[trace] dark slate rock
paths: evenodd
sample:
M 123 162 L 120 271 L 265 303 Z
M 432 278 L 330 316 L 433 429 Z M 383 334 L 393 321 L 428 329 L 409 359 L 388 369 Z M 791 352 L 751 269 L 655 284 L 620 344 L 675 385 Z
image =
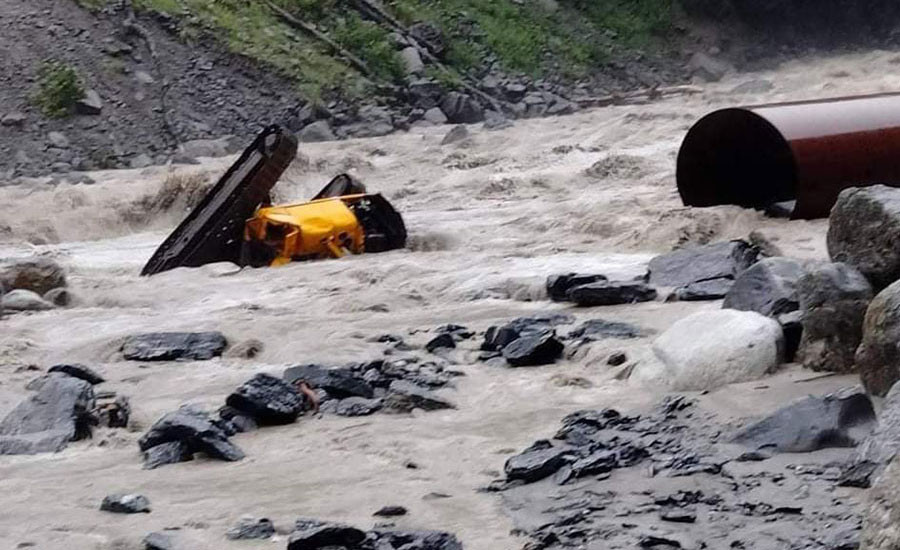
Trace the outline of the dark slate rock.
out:
M 716 300 L 724 298 L 731 289 L 734 284 L 734 279 L 728 278 L 717 278 L 694 282 L 676 289 L 675 294 L 679 301 L 701 301 Z
M 863 323 L 861 343 L 855 354 L 855 364 L 865 389 L 876 396 L 885 396 L 900 378 L 900 348 L 897 344 L 900 339 L 900 282 L 896 282 L 878 293 L 869 305 Z
M 800 360 L 804 366 L 815 371 L 850 372 L 855 368 L 855 353 L 862 339 L 863 324 L 867 308 L 874 295 L 871 285 L 859 271 L 847 264 L 835 263 L 825 263 L 807 267 L 807 272 L 799 279 L 797 286 L 802 322 L 802 334 L 799 350 Z
M 365 542 L 361 547 L 366 550 L 463 550 L 463 544 L 451 533 L 435 531 L 404 531 L 394 530 L 386 531 L 377 529 L 369 533 Z
M 115 513 L 127 514 L 144 513 L 149 513 L 151 509 L 149 500 L 145 496 L 138 494 L 113 494 L 105 497 L 101 503 L 100 510 Z
M 425 347 L 428 352 L 433 353 L 440 349 L 451 349 L 456 347 L 455 341 L 452 335 L 444 333 L 446 334 L 440 334 L 429 341 Z
M 618 460 L 616 452 L 607 450 L 602 450 L 593 453 L 572 463 L 572 474 L 575 478 L 606 473 L 618 467 Z
M 594 443 L 594 436 L 603 430 L 630 424 L 635 420 L 631 418 L 623 416 L 617 411 L 613 409 L 605 409 L 601 410 L 583 410 L 574 412 L 564 417 L 561 428 L 553 438 L 563 440 L 576 447 L 588 446 Z
M 657 291 L 643 282 L 636 281 L 630 282 L 593 283 L 572 288 L 568 294 L 568 299 L 583 307 L 629 304 L 638 302 L 653 301 L 657 296 Z
M 810 452 L 824 448 L 855 446 L 870 434 L 875 425 L 875 414 L 871 400 L 862 390 L 852 389 L 821 397 L 811 396 L 799 400 L 780 409 L 768 417 L 743 429 L 734 437 L 733 442 L 757 449 L 767 447 L 779 452 Z
M 827 248 L 832 261 L 849 264 L 864 274 L 877 292 L 900 278 L 900 248 L 896 245 L 900 237 L 900 190 L 882 185 L 875 185 L 870 187 L 845 189 L 840 194 L 831 212 L 827 237 Z
M 93 415 L 96 403 L 93 387 L 87 382 L 61 373 L 49 374 L 39 390 L 16 406 L 0 423 L 0 454 L 33 454 L 45 452 L 58 452 L 65 448 L 69 442 L 90 437 L 91 427 L 96 421 Z
M 219 417 L 223 420 L 229 422 L 233 425 L 237 432 L 242 433 L 250 432 L 258 429 L 259 425 L 254 417 L 248 415 L 242 411 L 227 405 L 219 408 Z
M 241 540 L 268 539 L 275 535 L 275 528 L 271 520 L 264 518 L 241 518 L 234 526 L 227 531 L 226 538 L 230 540 Z
M 456 408 L 453 404 L 438 396 L 422 386 L 402 380 L 396 380 L 390 384 L 388 395 L 383 399 L 383 409 L 389 412 L 400 413 L 409 412 L 417 408 L 429 411 Z
M 568 300 L 568 293 L 570 289 L 581 285 L 608 281 L 606 276 L 598 274 L 585 274 L 569 273 L 567 274 L 550 276 L 547 280 L 546 287 L 549 296 L 551 300 L 559 302 Z
M 629 357 L 623 352 L 613 352 L 607 360 L 607 364 L 611 366 L 619 366 L 627 362 Z
M 566 338 L 618 338 L 627 339 L 639 337 L 643 335 L 642 329 L 634 325 L 621 322 L 608 321 L 601 319 L 591 319 L 586 321 L 568 333 Z
M 52 373 L 57 372 L 83 380 L 93 385 L 101 384 L 106 380 L 103 378 L 87 366 L 80 364 L 61 364 L 52 366 L 47 372 Z
M 481 350 L 485 351 L 500 352 L 509 344 L 519 338 L 519 332 L 511 327 L 507 326 L 501 327 L 490 327 L 486 330 L 484 341 L 481 346 Z
M 543 333 L 559 325 L 572 324 L 575 320 L 574 316 L 563 314 L 549 314 L 545 315 L 537 315 L 517 318 L 500 327 L 490 327 L 485 334 L 485 339 L 481 346 L 481 350 L 496 352 L 502 351 L 507 345 L 522 336 L 531 333 Z
M 227 345 L 227 339 L 219 332 L 206 332 L 192 333 L 170 332 L 140 334 L 131 337 L 122 345 L 122 351 L 125 358 L 130 360 L 149 361 L 169 361 L 182 359 L 189 360 L 207 360 L 222 354 Z
M 799 299 L 797 295 L 796 286 L 800 278 L 806 274 L 806 269 L 801 262 L 787 258 L 777 257 L 762 260 L 747 269 L 735 280 L 735 284 L 725 297 L 723 308 L 757 312 L 763 315 L 774 317 L 778 315 L 799 310 Z
M 556 337 L 555 333 L 551 330 L 540 333 L 529 333 L 522 336 L 505 346 L 502 351 L 504 357 L 509 365 L 514 367 L 537 366 L 554 363 L 562 354 L 564 346 Z
M 649 281 L 652 286 L 682 287 L 696 282 L 722 278 L 734 279 L 757 260 L 758 250 L 745 241 L 735 240 L 679 250 L 653 258 L 649 265 L 650 276 Z
M 784 339 L 784 358 L 785 362 L 793 362 L 801 343 L 803 331 L 803 314 L 800 310 L 779 315 L 775 318 L 782 328 Z
M 339 400 L 335 406 L 334 413 L 340 416 L 353 417 L 370 415 L 382 409 L 382 399 L 368 399 L 360 397 L 351 397 Z
M 143 456 L 144 460 L 143 469 L 154 469 L 166 465 L 189 461 L 193 459 L 193 454 L 189 446 L 185 443 L 181 441 L 174 441 L 154 446 L 144 451 Z
M 449 92 L 443 99 L 440 104 L 441 111 L 444 113 L 450 123 L 457 124 L 467 124 L 480 122 L 484 120 L 484 110 L 471 96 L 457 92 Z
M 340 368 L 328 369 L 315 365 L 305 365 L 287 368 L 282 376 L 290 385 L 301 380 L 305 381 L 313 388 L 325 390 L 331 397 L 342 398 L 357 396 L 367 398 L 372 398 L 374 394 L 372 386 L 349 369 Z
M 154 532 L 147 535 L 143 540 L 145 550 L 175 550 L 175 544 L 171 536 L 163 533 Z
M 183 442 L 191 453 L 201 452 L 213 458 L 228 461 L 237 461 L 244 458 L 243 452 L 228 440 L 229 435 L 220 424 L 213 422 L 208 414 L 189 405 L 185 405 L 175 411 L 166 414 L 155 423 L 151 427 L 139 440 L 140 450 L 145 451 L 162 444 L 173 442 Z
M 337 547 L 354 548 L 365 540 L 366 535 L 363 531 L 350 526 L 334 523 L 330 523 L 309 519 L 298 519 L 295 524 L 295 528 L 290 536 L 288 544 L 288 550 L 316 550 L 329 547 Z
M 392 505 L 383 507 L 376 511 L 373 515 L 377 517 L 394 517 L 406 515 L 408 512 L 406 508 L 402 506 Z
M 656 550 L 664 550 L 681 549 L 682 547 L 681 543 L 673 539 L 652 535 L 641 537 L 638 543 L 638 547 L 641 548 Z
M 303 395 L 287 382 L 275 377 L 261 373 L 246 382 L 229 395 L 226 400 L 227 405 L 253 418 L 259 425 L 271 425 L 288 424 L 294 422 L 304 409 L 305 403 Z
M 505 463 L 504 470 L 508 480 L 520 480 L 530 483 L 551 476 L 568 462 L 566 449 L 555 447 L 548 440 L 539 440 L 519 454 L 511 457 Z

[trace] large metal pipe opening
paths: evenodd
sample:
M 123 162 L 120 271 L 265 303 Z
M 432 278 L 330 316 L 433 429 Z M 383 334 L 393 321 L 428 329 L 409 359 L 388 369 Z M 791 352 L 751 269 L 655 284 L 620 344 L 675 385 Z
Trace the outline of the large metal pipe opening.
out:
M 900 186 L 900 94 L 874 95 L 724 109 L 705 116 L 690 129 L 682 144 L 677 160 L 677 180 L 679 192 L 685 205 L 698 206 L 733 204 L 746 207 L 763 208 L 775 202 L 797 199 L 793 217 L 809 219 L 828 216 L 840 191 L 846 188 L 881 183 Z

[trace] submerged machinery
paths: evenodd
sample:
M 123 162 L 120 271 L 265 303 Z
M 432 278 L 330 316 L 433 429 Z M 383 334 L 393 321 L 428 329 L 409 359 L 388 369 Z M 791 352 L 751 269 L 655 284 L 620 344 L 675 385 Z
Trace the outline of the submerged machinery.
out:
M 405 247 L 407 234 L 402 217 L 381 194 L 367 194 L 363 185 L 348 175 L 339 175 L 330 182 L 309 202 L 271 206 L 270 192 L 297 153 L 297 139 L 277 125 L 263 130 L 211 190 L 159 247 L 141 271 L 141 275 L 151 275 L 178 267 L 195 267 L 213 262 L 228 261 L 244 266 L 278 266 L 292 261 L 326 258 L 368 252 L 380 252 Z

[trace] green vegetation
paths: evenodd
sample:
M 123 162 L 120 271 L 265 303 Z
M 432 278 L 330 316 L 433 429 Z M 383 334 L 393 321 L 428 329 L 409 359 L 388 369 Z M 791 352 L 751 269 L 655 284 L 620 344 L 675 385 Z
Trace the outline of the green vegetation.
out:
M 32 98 L 33 102 L 42 112 L 46 116 L 53 118 L 62 118 L 72 113 L 75 103 L 84 96 L 84 90 L 75 68 L 61 61 L 47 61 L 39 68 L 38 73 L 37 89 Z
M 523 3 L 510 0 L 384 0 L 385 8 L 406 25 L 425 20 L 439 27 L 448 41 L 444 62 L 460 74 L 480 69 L 487 59 L 495 59 L 503 69 L 538 77 L 552 72 L 576 79 L 608 61 L 613 52 L 632 50 L 651 50 L 659 46 L 671 26 L 673 0 L 529 0 Z M 264 62 L 298 83 L 303 92 L 314 99 L 336 91 L 351 96 L 363 92 L 369 84 L 350 64 L 305 32 L 288 26 L 264 2 L 241 0 L 133 0 L 137 9 L 158 11 L 182 18 L 185 38 L 205 30 L 220 38 L 233 52 Z M 396 81 L 403 77 L 403 66 L 386 27 L 364 20 L 348 0 L 270 0 L 299 19 L 312 24 L 346 50 L 363 60 L 371 70 L 374 83 Z M 444 71 L 428 71 L 446 85 L 458 86 L 459 78 Z M 91 3 L 101 0 L 76 0 Z

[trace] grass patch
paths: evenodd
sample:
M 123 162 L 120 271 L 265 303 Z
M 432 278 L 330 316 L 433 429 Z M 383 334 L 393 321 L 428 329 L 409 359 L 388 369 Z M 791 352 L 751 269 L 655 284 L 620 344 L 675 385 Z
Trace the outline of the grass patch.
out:
M 77 73 L 76 69 L 72 66 L 60 61 L 45 61 L 38 70 L 37 89 L 32 98 L 33 102 L 45 116 L 52 118 L 64 118 L 72 113 L 76 102 L 84 96 L 84 88 Z
M 404 77 L 405 71 L 403 64 L 386 30 L 373 22 L 365 21 L 355 12 L 349 12 L 337 19 L 330 33 L 336 42 L 344 48 L 365 61 L 376 77 L 385 80 L 398 80 Z

